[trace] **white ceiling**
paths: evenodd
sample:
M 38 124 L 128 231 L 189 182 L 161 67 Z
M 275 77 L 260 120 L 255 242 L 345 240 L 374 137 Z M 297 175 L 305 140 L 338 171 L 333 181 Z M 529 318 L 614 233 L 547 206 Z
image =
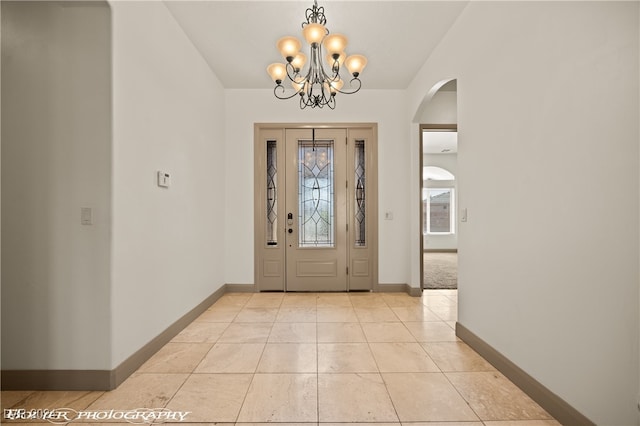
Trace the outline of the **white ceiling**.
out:
M 266 72 L 266 67 L 272 62 L 284 62 L 275 46 L 277 39 L 287 35 L 293 35 L 301 39 L 301 24 L 305 19 L 305 10 L 313 5 L 313 0 L 297 1 L 270 1 L 164 0 L 167 7 L 226 88 L 240 89 L 273 88 L 273 83 Z M 325 8 L 326 26 L 331 33 L 342 33 L 349 38 L 346 54 L 359 53 L 368 57 L 368 64 L 361 76 L 364 89 L 405 89 L 467 4 L 467 1 L 358 1 L 328 1 L 318 0 L 318 5 Z
M 432 131 L 423 131 L 423 154 L 453 154 L 457 153 L 457 131 Z

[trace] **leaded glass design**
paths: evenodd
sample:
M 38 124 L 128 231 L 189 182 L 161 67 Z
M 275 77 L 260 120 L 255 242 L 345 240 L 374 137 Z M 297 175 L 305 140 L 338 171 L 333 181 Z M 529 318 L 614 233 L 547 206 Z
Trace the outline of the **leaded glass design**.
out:
M 365 166 L 365 144 L 364 140 L 356 140 L 355 145 L 355 231 L 355 245 L 359 247 L 364 247 L 366 244 L 366 203 Z
M 267 141 L 266 155 L 267 163 L 266 174 L 267 172 L 266 187 L 266 240 L 268 246 L 277 246 L 278 242 L 277 229 L 278 224 L 277 209 L 277 142 L 272 140 Z
M 334 186 L 333 141 L 299 141 L 298 174 L 299 218 L 299 247 L 334 247 Z

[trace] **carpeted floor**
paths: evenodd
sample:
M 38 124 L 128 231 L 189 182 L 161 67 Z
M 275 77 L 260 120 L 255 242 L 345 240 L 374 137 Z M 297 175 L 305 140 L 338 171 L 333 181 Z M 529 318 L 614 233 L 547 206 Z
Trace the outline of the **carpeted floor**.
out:
M 424 287 L 428 289 L 457 289 L 457 253 L 445 252 L 426 252 L 423 254 L 424 268 Z

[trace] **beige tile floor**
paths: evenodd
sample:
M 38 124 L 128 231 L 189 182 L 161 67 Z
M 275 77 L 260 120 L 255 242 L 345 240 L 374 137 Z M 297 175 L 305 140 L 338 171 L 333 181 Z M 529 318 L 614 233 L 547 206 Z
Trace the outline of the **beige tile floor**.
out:
M 429 290 L 420 299 L 397 293 L 332 293 L 304 294 L 292 293 L 226 294 L 143 365 L 117 389 L 109 392 L 2 392 L 2 408 L 46 409 L 65 407 L 81 410 L 126 410 L 140 408 L 163 408 L 190 412 L 185 420 L 192 424 L 230 423 L 337 424 L 354 422 L 382 426 L 396 425 L 539 426 L 560 425 L 553 418 L 463 342 L 456 338 L 454 329 L 457 313 L 457 290 Z

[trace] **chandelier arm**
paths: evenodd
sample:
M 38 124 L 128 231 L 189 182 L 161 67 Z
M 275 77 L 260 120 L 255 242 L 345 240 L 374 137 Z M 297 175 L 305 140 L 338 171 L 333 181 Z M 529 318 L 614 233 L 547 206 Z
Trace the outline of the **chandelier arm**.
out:
M 306 77 L 298 81 L 296 79 L 299 75 L 290 63 L 287 63 L 286 67 L 285 67 L 287 75 L 290 81 L 291 81 L 297 84 L 302 84 L 306 81 Z
M 335 109 L 336 103 L 335 96 L 330 96 L 330 98 L 327 102 L 326 104 L 331 110 Z
M 309 88 L 306 94 L 307 96 L 306 103 L 313 108 L 317 107 L 321 108 L 328 103 L 328 100 L 325 91 L 325 76 L 323 75 L 321 70 L 316 69 L 313 78 L 312 84 L 309 85 Z M 319 86 L 319 94 L 314 94 L 314 86 Z
M 323 68 L 323 71 L 327 79 L 333 82 L 336 81 L 341 80 L 341 78 L 339 72 L 341 68 L 340 67 L 339 61 L 337 59 L 332 62 L 334 63 L 329 63 L 332 73 L 330 78 L 329 75 Z
M 305 101 L 307 105 L 313 107 L 311 108 L 315 108 L 317 105 L 317 99 L 318 95 L 314 94 L 314 87 L 315 83 L 310 83 L 308 87 L 308 89 L 306 93 L 306 97 Z
M 361 80 L 358 78 L 356 77 L 351 80 L 350 81 L 350 85 L 353 85 L 353 82 L 357 80 L 358 86 L 355 90 L 351 91 L 345 91 L 336 89 L 336 92 L 347 95 L 356 93 L 361 89 L 362 85 Z
M 339 70 L 338 68 L 338 72 L 334 72 L 330 77 L 329 75 L 325 73 L 325 76 L 326 80 L 333 82 L 335 82 L 343 79 L 341 77 L 339 74 Z
M 304 109 L 308 106 L 309 106 L 306 101 L 305 103 L 304 96 L 300 96 L 300 109 Z
M 322 60 L 322 45 L 318 45 L 317 48 L 316 55 L 317 53 L 317 65 L 319 76 L 322 82 L 329 80 L 330 80 L 329 75 L 324 69 L 324 63 Z M 333 66 L 332 69 L 333 71 Z
M 280 88 L 282 93 L 285 93 L 285 89 L 283 85 L 282 87 L 282 84 L 279 84 L 274 87 L 274 94 L 278 99 L 285 100 L 290 99 L 299 94 L 299 92 L 296 92 L 294 93 L 290 96 L 280 96 L 277 91 L 278 91 L 278 88 Z

